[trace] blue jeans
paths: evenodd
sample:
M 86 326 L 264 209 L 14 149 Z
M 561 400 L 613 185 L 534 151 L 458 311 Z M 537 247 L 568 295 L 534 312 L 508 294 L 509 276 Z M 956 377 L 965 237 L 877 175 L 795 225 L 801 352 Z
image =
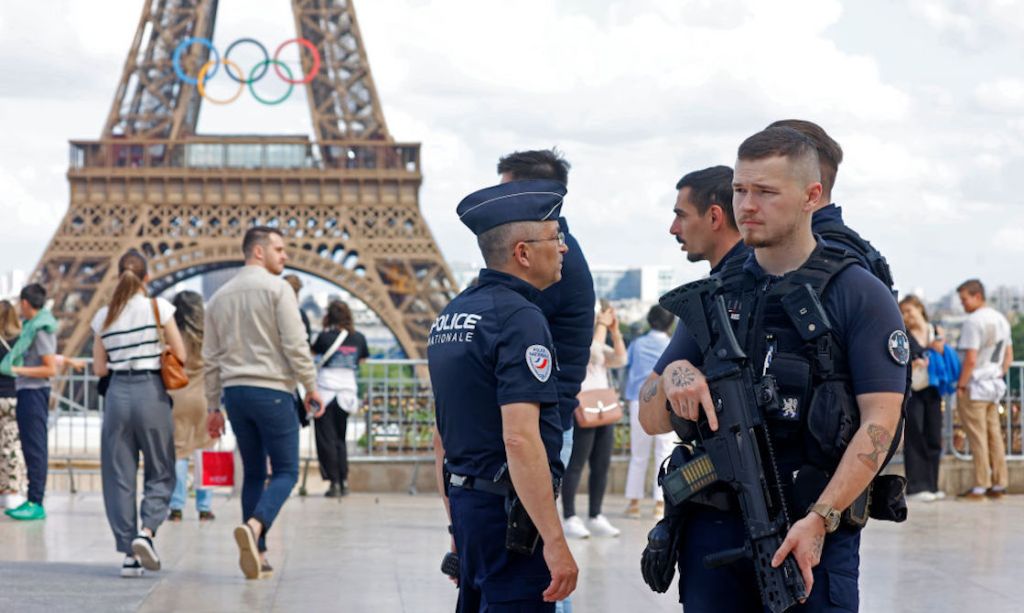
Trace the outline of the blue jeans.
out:
M 183 510 L 186 505 L 189 462 L 189 458 L 182 458 L 175 461 L 176 484 L 171 497 L 169 505 L 171 510 Z M 209 489 L 199 487 L 194 484 L 194 488 L 196 496 L 196 505 L 197 511 L 211 511 L 212 493 Z
M 574 427 L 570 426 L 569 429 L 563 432 L 563 444 L 560 453 L 560 459 L 565 469 L 567 470 L 573 447 L 573 441 Z M 571 599 L 567 597 L 565 600 L 556 602 L 556 613 L 572 613 Z
M 263 526 L 258 545 L 260 551 L 266 551 L 266 535 L 297 481 L 299 464 L 298 445 L 299 424 L 294 405 L 294 398 L 290 393 L 252 386 L 233 386 L 224 389 L 225 404 L 243 464 L 243 482 L 241 499 L 243 522 L 255 517 Z M 269 456 L 273 476 L 267 484 L 267 460 Z
M 573 445 L 573 440 L 574 428 L 570 427 L 569 429 L 563 432 L 563 442 L 560 454 L 560 459 L 563 465 L 563 469 L 567 469 L 568 467 L 571 456 Z

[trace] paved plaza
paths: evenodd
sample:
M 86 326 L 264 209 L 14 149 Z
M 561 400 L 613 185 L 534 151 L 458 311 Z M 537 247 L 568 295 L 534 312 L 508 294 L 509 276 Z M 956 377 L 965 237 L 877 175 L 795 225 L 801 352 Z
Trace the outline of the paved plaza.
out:
M 114 552 L 99 493 L 57 494 L 48 497 L 48 520 L 24 524 L 0 517 L 0 611 L 32 612 L 187 611 L 304 611 L 436 613 L 454 611 L 455 590 L 437 570 L 447 543 L 443 510 L 433 495 L 354 494 L 338 502 L 317 496 L 290 499 L 269 539 L 275 574 L 271 580 L 245 581 L 238 570 L 231 530 L 239 516 L 238 499 L 215 498 L 216 522 L 200 525 L 191 507 L 181 524 L 165 524 L 156 540 L 166 570 L 137 579 L 119 578 L 120 555 Z M 912 506 L 909 522 L 899 526 L 874 521 L 865 533 L 862 551 L 861 610 L 867 612 L 1020 611 L 1021 569 L 1024 565 L 1024 496 L 1013 496 L 998 502 L 942 502 Z M 621 538 L 571 542 L 581 568 L 580 585 L 573 599 L 576 613 L 634 611 L 638 613 L 680 611 L 673 595 L 653 595 L 639 579 L 638 561 L 651 520 L 622 519 L 623 498 L 611 497 L 605 502 L 609 517 L 624 530 Z

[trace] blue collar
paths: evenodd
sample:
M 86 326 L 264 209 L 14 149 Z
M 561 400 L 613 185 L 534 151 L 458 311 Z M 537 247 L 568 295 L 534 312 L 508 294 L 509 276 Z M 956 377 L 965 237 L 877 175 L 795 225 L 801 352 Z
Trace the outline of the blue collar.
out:
M 752 250 L 747 247 L 741 239 L 728 251 L 718 263 L 718 264 L 711 269 L 710 274 L 714 274 L 720 271 L 729 260 L 738 257 L 742 258 L 752 253 Z
M 843 223 L 842 211 L 840 207 L 834 203 L 830 203 L 829 205 L 814 212 L 812 216 L 812 225 L 815 224 L 834 222 Z
M 541 291 L 527 282 L 519 278 L 500 271 L 485 268 L 480 271 L 478 278 L 478 286 L 481 287 L 489 285 L 498 285 L 506 287 L 520 294 L 535 304 L 541 295 Z

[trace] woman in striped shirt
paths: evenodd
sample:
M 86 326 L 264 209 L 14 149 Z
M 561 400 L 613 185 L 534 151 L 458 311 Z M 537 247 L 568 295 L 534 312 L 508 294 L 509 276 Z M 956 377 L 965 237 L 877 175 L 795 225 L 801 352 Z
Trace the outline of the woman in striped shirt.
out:
M 124 577 L 140 577 L 144 569 L 160 570 L 160 561 L 152 541 L 158 528 L 167 517 L 169 501 L 175 484 L 175 455 L 171 403 L 160 376 L 160 356 L 163 350 L 158 325 L 162 325 L 166 342 L 173 353 L 183 362 L 187 359 L 183 340 L 173 317 L 175 309 L 167 300 L 147 297 L 145 283 L 149 280 L 146 261 L 137 251 L 129 251 L 118 262 L 119 280 L 109 306 L 101 308 L 92 321 L 94 369 L 97 375 L 111 375 L 105 399 L 101 439 L 101 470 L 105 511 L 119 551 L 125 554 L 121 572 Z M 136 485 L 140 450 L 144 457 L 144 491 L 141 505 L 136 505 Z M 141 531 L 136 522 L 141 514 Z

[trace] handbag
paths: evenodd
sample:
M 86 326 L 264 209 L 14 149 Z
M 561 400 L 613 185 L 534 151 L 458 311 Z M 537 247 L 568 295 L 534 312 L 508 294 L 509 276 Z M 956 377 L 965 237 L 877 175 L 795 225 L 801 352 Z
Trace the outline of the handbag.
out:
M 593 428 L 616 423 L 623 417 L 623 409 L 618 394 L 614 389 L 605 388 L 584 391 L 580 392 L 577 397 L 579 403 L 574 413 L 577 426 L 581 428 Z
M 194 484 L 196 488 L 215 487 L 234 487 L 234 452 L 215 449 L 202 449 L 196 451 L 194 466 Z
M 930 378 L 927 366 L 912 366 L 911 381 L 911 391 L 921 391 L 930 386 Z M 935 327 L 929 323 L 926 339 L 926 346 L 921 348 L 915 340 L 911 345 L 912 351 L 916 347 L 920 347 L 920 356 L 912 353 L 912 358 L 924 357 L 928 355 L 926 347 L 933 341 L 936 335 Z
M 175 390 L 183 388 L 188 384 L 189 380 L 185 370 L 185 365 L 171 350 L 167 345 L 156 298 L 152 298 L 151 302 L 159 337 L 163 350 L 160 356 L 160 370 L 165 389 L 170 390 Z

